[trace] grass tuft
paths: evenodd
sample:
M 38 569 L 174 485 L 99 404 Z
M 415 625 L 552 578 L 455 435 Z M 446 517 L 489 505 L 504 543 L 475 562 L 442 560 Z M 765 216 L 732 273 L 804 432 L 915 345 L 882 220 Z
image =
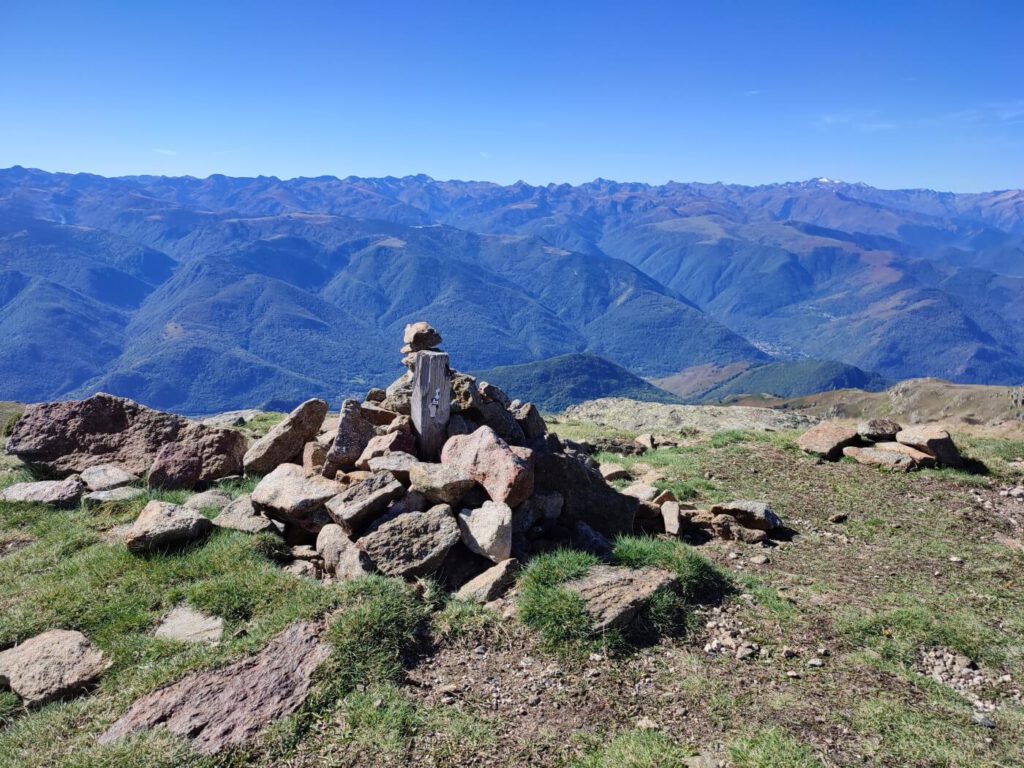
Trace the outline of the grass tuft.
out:
M 675 744 L 663 732 L 652 730 L 634 730 L 621 733 L 606 744 L 588 751 L 585 755 L 570 763 L 570 768 L 686 768 L 689 764 L 687 759 L 693 756 L 693 751 Z
M 332 647 L 332 657 L 324 677 L 339 694 L 347 694 L 358 687 L 401 682 L 404 675 L 403 661 L 418 642 L 420 629 L 428 617 L 428 610 L 408 585 L 401 581 L 377 575 L 371 575 L 345 584 L 342 588 L 342 610 L 332 622 L 326 636 Z
M 732 741 L 729 750 L 732 768 L 824 768 L 812 749 L 795 738 L 778 728 L 770 727 Z
M 688 603 L 717 602 L 732 590 L 729 576 L 709 560 L 684 543 L 674 540 L 632 536 L 621 536 L 616 541 L 613 555 L 615 562 L 632 568 L 653 567 L 665 569 L 675 574 L 679 580 L 679 594 Z

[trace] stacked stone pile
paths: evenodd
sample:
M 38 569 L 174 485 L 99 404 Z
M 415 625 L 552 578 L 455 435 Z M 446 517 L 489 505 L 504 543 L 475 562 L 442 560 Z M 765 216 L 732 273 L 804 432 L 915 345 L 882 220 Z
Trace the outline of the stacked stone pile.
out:
M 451 370 L 451 398 L 447 434 L 438 460 L 423 455 L 412 417 L 413 380 L 418 353 L 439 352 L 442 336 L 425 322 L 407 326 L 401 353 L 409 371 L 385 389 L 371 389 L 363 401 L 345 400 L 330 433 L 320 431 L 327 405 L 318 400 L 304 403 L 245 455 L 245 463 L 268 471 L 250 496 L 248 509 L 226 509 L 213 523 L 251 529 L 263 520 L 281 525 L 288 540 L 298 546 L 311 545 L 318 557 L 301 571 L 326 578 L 347 579 L 375 571 L 408 579 L 437 573 L 450 588 L 468 587 L 465 594 L 490 600 L 511 583 L 517 561 L 534 553 L 571 544 L 608 554 L 610 537 L 633 531 L 638 501 L 611 488 L 597 470 L 582 463 L 547 428 L 536 406 L 510 398 L 498 387 Z M 249 460 L 272 455 L 275 460 L 288 453 L 294 456 L 271 468 L 265 463 L 251 465 Z M 307 443 L 299 447 L 298 432 Z
M 905 428 L 890 419 L 870 419 L 854 427 L 832 421 L 824 421 L 804 433 L 797 443 L 801 450 L 829 461 L 836 461 L 845 456 L 854 458 L 858 463 L 876 466 L 895 471 L 910 471 L 925 467 L 945 466 L 962 469 L 966 463 L 948 432 L 940 427 L 927 425 Z

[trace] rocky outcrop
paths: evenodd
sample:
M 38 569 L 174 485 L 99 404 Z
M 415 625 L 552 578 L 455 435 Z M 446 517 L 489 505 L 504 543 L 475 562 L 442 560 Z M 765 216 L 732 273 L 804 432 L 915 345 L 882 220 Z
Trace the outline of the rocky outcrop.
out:
M 310 399 L 295 408 L 283 421 L 276 425 L 264 436 L 251 445 L 244 455 L 243 461 L 244 469 L 247 474 L 265 475 L 281 464 L 299 457 L 305 444 L 316 439 L 328 410 L 328 403 L 319 399 Z
M 314 683 L 314 672 L 329 656 L 329 646 L 320 638 L 324 626 L 319 622 L 300 622 L 290 626 L 257 655 L 223 668 L 189 675 L 178 682 L 147 695 L 140 699 L 99 738 L 101 744 L 112 743 L 136 732 L 162 728 L 189 740 L 197 751 L 206 755 L 215 754 L 226 748 L 251 742 L 269 727 L 297 710 L 305 701 Z
M 16 423 L 5 449 L 38 470 L 64 476 L 98 465 L 116 463 L 132 474 L 142 476 L 149 471 L 159 452 L 169 444 L 180 444 L 188 447 L 199 460 L 198 483 L 205 483 L 241 472 L 245 445 L 245 436 L 234 430 L 209 427 L 176 415 L 153 410 L 127 399 L 101 393 L 80 401 L 64 401 L 28 406 L 22 418 Z
M 9 689 L 19 696 L 26 707 L 36 707 L 52 701 L 70 698 L 92 689 L 111 662 L 80 632 L 54 628 L 0 653 L 0 689 Z
M 126 534 L 125 543 L 130 552 L 138 554 L 156 551 L 181 545 L 205 537 L 213 528 L 210 520 L 197 511 L 173 504 L 155 500 L 148 503 Z

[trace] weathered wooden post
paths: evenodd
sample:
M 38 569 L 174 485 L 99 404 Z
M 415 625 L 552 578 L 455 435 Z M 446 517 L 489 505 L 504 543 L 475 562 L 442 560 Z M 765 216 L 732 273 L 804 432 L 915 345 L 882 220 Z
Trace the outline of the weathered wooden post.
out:
M 447 427 L 450 415 L 451 379 L 448 353 L 428 350 L 415 352 L 411 407 L 411 416 L 414 432 L 418 436 L 420 457 L 424 459 L 435 460 L 439 458 L 441 450 L 447 438 Z

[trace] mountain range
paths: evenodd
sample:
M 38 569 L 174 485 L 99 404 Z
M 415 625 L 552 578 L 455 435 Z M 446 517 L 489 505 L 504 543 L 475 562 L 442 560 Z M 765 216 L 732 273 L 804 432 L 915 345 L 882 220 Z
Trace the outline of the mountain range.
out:
M 957 194 L 917 190 L 890 191 L 822 179 L 757 187 L 717 184 L 631 184 L 601 180 L 576 186 L 439 181 L 423 176 L 396 178 L 103 177 L 15 168 L 0 170 L 0 399 L 34 401 L 108 391 L 157 407 L 197 414 L 253 405 L 285 408 L 312 395 L 337 399 L 389 382 L 401 373 L 399 349 L 404 324 L 425 318 L 441 330 L 455 366 L 472 372 L 564 358 L 577 373 L 597 356 L 637 377 L 658 382 L 685 380 L 694 399 L 730 381 L 736 386 L 778 386 L 783 396 L 801 395 L 799 382 L 813 369 L 814 386 L 827 389 L 862 376 L 868 383 L 930 375 L 964 383 L 1016 384 L 1024 381 L 1024 192 Z

